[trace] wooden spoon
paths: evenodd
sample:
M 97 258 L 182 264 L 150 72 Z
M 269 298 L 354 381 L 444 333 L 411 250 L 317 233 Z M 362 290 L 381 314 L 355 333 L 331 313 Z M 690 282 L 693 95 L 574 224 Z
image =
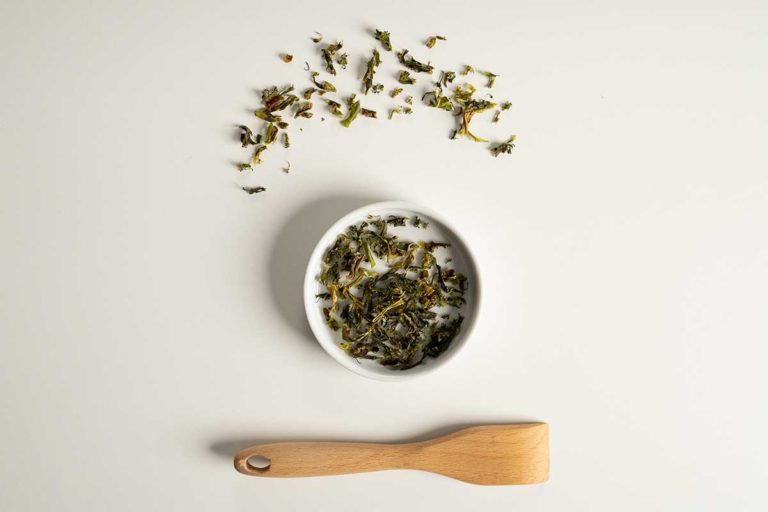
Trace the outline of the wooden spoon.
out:
M 549 474 L 549 439 L 548 425 L 544 423 L 479 426 L 465 429 L 427 441 L 403 444 L 314 442 L 277 443 L 252 446 L 239 452 L 234 459 L 235 468 L 243 474 L 264 477 L 300 477 L 347 474 L 395 469 L 412 469 L 433 472 L 474 484 L 492 485 L 532 484 L 547 481 Z M 267 467 L 259 468 L 248 460 L 259 456 L 269 459 Z

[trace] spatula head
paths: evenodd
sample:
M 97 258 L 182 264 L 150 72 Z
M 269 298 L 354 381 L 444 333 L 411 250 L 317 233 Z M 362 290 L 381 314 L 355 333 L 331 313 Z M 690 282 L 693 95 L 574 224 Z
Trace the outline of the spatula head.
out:
M 526 423 L 521 424 L 480 426 L 461 430 L 445 436 L 422 443 L 415 458 L 420 468 L 471 483 L 485 485 L 508 485 L 541 483 L 549 478 L 549 438 L 548 425 L 544 423 Z

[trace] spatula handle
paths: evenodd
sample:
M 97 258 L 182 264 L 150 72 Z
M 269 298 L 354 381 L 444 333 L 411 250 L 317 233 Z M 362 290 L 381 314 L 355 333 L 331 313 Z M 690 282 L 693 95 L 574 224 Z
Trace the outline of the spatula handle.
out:
M 277 443 L 252 446 L 241 451 L 235 456 L 234 463 L 236 470 L 246 475 L 266 477 L 299 477 L 333 475 L 367 472 L 403 468 L 407 466 L 406 445 L 364 443 L 326 442 L 296 442 L 294 443 Z M 256 456 L 266 457 L 271 461 L 267 468 L 259 468 L 249 463 L 248 459 Z

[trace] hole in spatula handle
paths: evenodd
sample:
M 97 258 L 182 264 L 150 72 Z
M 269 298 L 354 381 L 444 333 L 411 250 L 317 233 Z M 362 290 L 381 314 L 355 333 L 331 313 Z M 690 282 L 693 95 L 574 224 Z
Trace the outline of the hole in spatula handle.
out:
M 268 470 L 271 464 L 271 460 L 267 457 L 260 455 L 251 455 L 246 461 L 249 468 L 256 471 L 264 471 Z

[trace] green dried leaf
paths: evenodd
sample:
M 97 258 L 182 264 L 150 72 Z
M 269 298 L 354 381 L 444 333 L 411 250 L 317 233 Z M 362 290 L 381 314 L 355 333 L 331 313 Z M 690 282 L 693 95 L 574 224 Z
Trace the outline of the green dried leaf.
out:
M 383 47 L 387 51 L 392 51 L 392 46 L 390 40 L 390 32 L 386 31 L 375 30 L 374 34 L 374 38 L 380 41 Z
M 499 156 L 501 154 L 510 154 L 515 146 L 516 135 L 512 135 L 507 141 L 502 143 L 495 146 L 490 149 L 492 155 L 495 157 Z
M 395 114 L 412 114 L 413 110 L 409 107 L 407 107 L 397 106 L 390 110 L 389 115 L 389 119 L 391 120 Z
M 455 72 L 451 71 L 442 71 L 441 76 L 439 81 L 443 87 L 448 88 L 449 84 L 453 82 L 456 76 Z
M 258 165 L 262 163 L 261 156 L 261 155 L 265 149 L 266 150 L 267 146 L 265 145 L 261 145 L 256 147 L 253 154 L 251 158 L 250 164 L 253 165 Z
M 465 76 L 475 72 L 475 70 L 472 66 L 468 65 L 465 65 L 464 69 L 460 74 Z
M 390 97 L 394 98 L 404 91 L 404 89 L 402 88 L 395 88 L 389 93 Z
M 254 139 L 254 135 L 250 128 L 244 125 L 238 125 L 241 131 L 240 138 L 241 144 L 244 149 L 249 145 L 255 145 L 259 143 Z
M 266 188 L 261 186 L 256 186 L 254 187 L 242 187 L 242 190 L 251 195 L 258 193 L 260 193 L 266 191 Z
M 276 139 L 278 131 L 278 127 L 272 123 L 268 123 L 265 129 L 264 138 L 264 144 L 272 144 Z
M 453 104 L 448 97 L 444 96 L 440 87 L 438 87 L 433 91 L 425 94 L 422 100 L 426 100 L 427 105 L 453 113 L 455 108 Z
M 329 107 L 330 112 L 334 115 L 338 117 L 343 117 L 343 113 L 341 110 L 341 104 L 333 100 L 325 98 L 326 99 L 324 99 Z
M 405 103 L 409 105 L 412 105 L 413 103 L 413 96 L 407 96 L 404 100 Z
M 336 71 L 334 65 L 333 59 L 336 54 L 343 46 L 343 42 L 338 42 L 334 44 L 329 44 L 327 47 L 322 49 L 321 53 L 327 72 L 333 75 L 336 75 Z
M 380 83 L 376 83 L 378 84 L 373 84 L 372 88 L 372 92 L 375 94 L 378 94 L 382 92 L 384 88 L 384 85 Z
M 428 38 L 425 44 L 428 48 L 433 48 L 438 40 L 446 41 L 445 40 L 447 39 L 445 37 L 438 35 L 437 36 L 433 36 Z
M 282 143 L 285 148 L 289 148 L 290 146 L 289 134 L 286 132 L 282 132 L 281 136 L 282 138 Z
M 343 53 L 338 56 L 336 62 L 343 68 L 341 69 L 346 69 L 346 68 L 348 64 L 348 55 L 345 53 Z
M 485 85 L 489 88 L 492 88 L 495 82 L 495 80 L 499 75 L 494 74 L 488 71 L 481 71 L 480 73 L 484 75 L 488 80 L 487 85 Z
M 336 89 L 334 85 L 327 81 L 317 82 L 316 78 L 320 74 L 317 72 L 311 72 L 311 79 L 315 86 L 322 91 L 327 92 L 336 92 Z
M 370 110 L 362 107 L 360 112 L 364 117 L 373 118 L 377 118 L 377 112 L 373 110 Z
M 254 111 L 254 115 L 259 118 L 265 121 L 270 122 L 278 122 L 282 119 L 280 115 L 276 115 L 269 112 L 264 109 L 259 109 Z
M 375 69 L 381 64 L 380 55 L 378 50 L 374 49 L 372 53 L 372 57 L 368 62 L 366 71 L 363 78 L 363 91 L 366 95 L 373 85 L 373 78 L 375 73 Z
M 401 64 L 410 69 L 417 72 L 424 72 L 430 74 L 433 72 L 434 68 L 430 63 L 425 64 L 418 61 L 411 56 L 408 55 L 409 51 L 406 49 L 404 49 L 396 54 Z
M 502 111 L 504 111 L 508 110 L 512 107 L 512 103 L 510 102 L 502 102 L 500 106 Z
M 348 111 L 347 116 L 341 122 L 342 126 L 348 128 L 351 124 L 357 117 L 360 111 L 360 104 L 354 94 L 347 99 Z
M 246 169 L 252 169 L 252 167 L 250 163 L 239 163 L 237 164 L 236 164 L 239 171 L 241 171 L 241 172 Z
M 399 73 L 398 80 L 398 82 L 402 84 L 407 84 L 411 85 L 416 83 L 416 79 L 410 75 L 409 71 L 403 70 Z
M 297 105 L 294 113 L 294 118 L 302 117 L 306 118 L 310 118 L 313 116 L 313 112 L 309 112 L 313 106 L 312 102 L 308 101 L 301 103 Z

